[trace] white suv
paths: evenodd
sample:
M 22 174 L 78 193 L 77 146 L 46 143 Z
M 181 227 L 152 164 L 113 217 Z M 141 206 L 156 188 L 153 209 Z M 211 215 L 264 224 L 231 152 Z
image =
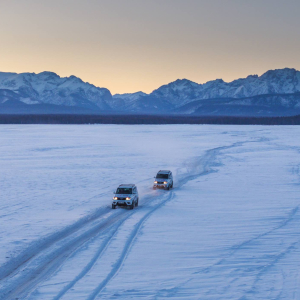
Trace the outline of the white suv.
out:
M 114 195 L 112 205 L 112 209 L 115 209 L 117 205 L 118 206 L 128 207 L 132 209 L 136 206 L 138 206 L 139 198 L 137 188 L 134 184 L 121 184 L 114 193 Z
M 173 179 L 172 172 L 168 170 L 160 170 L 157 174 L 155 178 L 153 189 L 161 188 L 169 190 L 171 188 L 173 188 Z

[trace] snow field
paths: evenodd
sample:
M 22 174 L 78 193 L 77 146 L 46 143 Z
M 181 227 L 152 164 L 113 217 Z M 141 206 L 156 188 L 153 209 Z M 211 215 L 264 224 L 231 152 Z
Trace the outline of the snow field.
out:
M 299 127 L 225 126 L 193 126 L 187 125 L 153 126 L 19 126 L 1 126 L 0 166 L 3 171 L 0 182 L 1 194 L 0 218 L 4 225 L 1 229 L 0 299 L 133 299 L 299 299 L 299 229 L 300 147 L 296 138 Z M 132 211 L 122 209 L 110 210 L 112 192 L 119 183 L 137 183 L 140 195 L 140 206 Z M 157 169 L 171 169 L 176 180 L 172 191 L 152 191 L 151 186 Z

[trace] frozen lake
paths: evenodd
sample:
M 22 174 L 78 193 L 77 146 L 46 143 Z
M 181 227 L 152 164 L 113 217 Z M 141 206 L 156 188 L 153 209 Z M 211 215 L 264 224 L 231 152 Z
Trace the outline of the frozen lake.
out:
M 300 299 L 300 126 L 231 126 L 203 125 L 38 125 L 1 125 L 0 133 L 0 299 L 65 299 L 229 299 Z M 120 183 L 136 183 L 140 196 L 140 205 L 133 210 L 111 209 L 113 192 Z M 152 190 L 153 178 L 159 169 L 170 169 L 174 176 L 174 190 Z

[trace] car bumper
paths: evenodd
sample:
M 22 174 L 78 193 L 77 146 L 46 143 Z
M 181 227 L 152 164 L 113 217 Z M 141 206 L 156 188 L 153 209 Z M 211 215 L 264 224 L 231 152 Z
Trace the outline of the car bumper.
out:
M 163 189 L 167 187 L 167 184 L 154 184 L 153 187 L 155 188 L 159 188 Z
M 128 206 L 132 205 L 132 201 L 115 201 L 114 200 L 113 205 L 120 206 Z

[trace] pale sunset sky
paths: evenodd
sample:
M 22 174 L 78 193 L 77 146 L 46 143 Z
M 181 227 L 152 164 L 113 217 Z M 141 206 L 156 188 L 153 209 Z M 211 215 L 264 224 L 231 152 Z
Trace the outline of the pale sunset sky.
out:
M 300 69 L 300 0 L 160 0 L 0 0 L 0 72 L 33 72 L 52 71 L 63 77 L 74 75 L 97 86 L 108 88 L 113 94 L 143 91 L 148 93 L 162 85 L 180 78 L 186 78 L 198 83 L 202 83 L 219 78 L 228 81 L 254 74 L 260 75 L 268 70 L 287 67 Z

